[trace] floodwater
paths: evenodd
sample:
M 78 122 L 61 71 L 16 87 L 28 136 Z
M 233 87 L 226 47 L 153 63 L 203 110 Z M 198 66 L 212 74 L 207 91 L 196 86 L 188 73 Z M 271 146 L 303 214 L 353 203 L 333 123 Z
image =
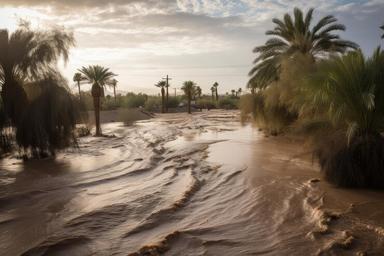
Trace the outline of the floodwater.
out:
M 162 115 L 149 121 L 142 121 L 131 127 L 126 127 L 121 123 L 104 124 L 104 133 L 111 136 L 107 138 L 88 137 L 80 139 L 78 149 L 71 149 L 62 153 L 54 160 L 50 159 L 23 163 L 16 159 L 5 159 L 0 164 L 0 255 L 82 255 L 313 255 L 384 255 L 384 193 L 372 191 L 336 189 L 322 180 L 317 167 L 303 145 L 292 142 L 286 138 L 267 138 L 250 124 L 241 124 L 237 111 L 210 111 L 189 115 L 181 114 Z

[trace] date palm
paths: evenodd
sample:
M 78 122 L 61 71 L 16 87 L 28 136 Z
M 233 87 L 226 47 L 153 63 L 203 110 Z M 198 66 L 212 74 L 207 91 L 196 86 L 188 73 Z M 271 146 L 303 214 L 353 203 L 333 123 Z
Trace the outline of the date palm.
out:
M 168 84 L 164 81 L 159 81 L 155 86 L 160 88 L 161 89 L 161 93 L 162 107 L 161 112 L 164 113 L 165 113 L 165 88 L 167 85 Z
M 255 66 L 251 70 L 249 74 L 251 78 L 250 82 L 258 81 L 258 85 L 262 88 L 267 86 L 271 81 L 278 80 L 281 67 L 281 62 L 284 58 L 293 56 L 297 54 L 309 55 L 315 61 L 317 58 L 327 56 L 333 53 L 343 53 L 349 49 L 357 49 L 358 45 L 350 41 L 341 39 L 339 35 L 334 32 L 339 31 L 344 31 L 346 26 L 337 23 L 337 19 L 331 15 L 326 16 L 320 19 L 316 24 L 312 26 L 313 15 L 314 9 L 309 9 L 305 16 L 299 8 L 294 8 L 293 15 L 285 14 L 282 20 L 275 18 L 271 21 L 276 25 L 274 29 L 266 32 L 266 35 L 272 36 L 265 44 L 254 48 L 253 52 L 258 55 L 254 62 Z
M 118 82 L 115 78 L 111 80 L 108 82 L 108 85 L 113 88 L 114 98 L 116 104 L 116 87 Z
M 215 93 L 216 101 L 218 101 L 218 87 L 219 85 L 216 81 L 213 85 L 213 86 L 215 89 Z
M 196 88 L 196 94 L 199 99 L 201 98 L 202 92 L 201 88 L 202 87 L 198 86 Z
M 197 84 L 192 81 L 185 81 L 181 89 L 182 89 L 187 98 L 188 104 L 188 113 L 191 114 L 191 104 L 192 96 L 194 95 L 195 91 L 195 85 Z
M 84 79 L 81 73 L 78 72 L 74 74 L 73 81 L 77 83 L 79 95 L 79 99 L 81 102 L 81 91 L 80 84 Z
M 215 93 L 216 89 L 213 85 L 211 88 L 212 102 L 214 102 L 215 97 Z
M 116 75 L 107 68 L 97 65 L 92 65 L 87 67 L 82 67 L 79 71 L 90 84 L 92 84 L 91 95 L 92 93 L 94 108 L 95 117 L 96 131 L 96 136 L 101 136 L 102 134 L 100 123 L 100 98 L 104 96 L 104 91 L 103 87 L 110 82 L 112 78 Z
M 2 111 L 3 121 L 6 120 L 6 125 L 16 128 L 16 141 L 21 151 L 27 155 L 31 154 L 36 157 L 41 157 L 50 154 L 54 155 L 56 149 L 67 146 L 74 142 L 73 130 L 76 122 L 76 113 L 72 98 L 67 88 L 67 83 L 57 70 L 57 63 L 61 57 L 67 62 L 70 48 L 75 44 L 73 35 L 63 30 L 31 30 L 28 25 L 24 24 L 11 34 L 8 30 L 0 30 L 0 78 Z
M 33 31 L 24 26 L 19 28 L 14 32 L 10 34 L 7 30 L 0 30 L 0 81 L 2 89 L 1 94 L 5 112 L 7 116 L 13 124 L 17 124 L 20 120 L 23 112 L 28 104 L 27 96 L 23 88 L 24 83 L 42 79 L 56 69 L 56 63 L 62 56 L 66 63 L 69 54 L 69 50 L 74 44 L 74 39 L 73 35 L 61 30 L 37 31 Z
M 242 90 L 242 88 L 239 88 L 237 91 L 237 95 L 240 96 L 241 96 Z

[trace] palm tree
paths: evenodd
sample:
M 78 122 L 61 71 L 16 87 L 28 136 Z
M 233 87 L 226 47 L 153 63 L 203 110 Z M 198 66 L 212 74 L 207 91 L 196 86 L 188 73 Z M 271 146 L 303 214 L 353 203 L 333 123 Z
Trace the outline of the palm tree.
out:
M 231 92 L 233 97 L 237 96 L 236 95 L 236 90 L 232 89 Z
M 74 141 L 73 130 L 76 122 L 75 109 L 70 93 L 66 90 L 67 84 L 57 69 L 57 63 L 62 57 L 65 63 L 68 59 L 69 49 L 75 44 L 73 35 L 62 30 L 32 30 L 25 24 L 12 33 L 7 30 L 0 30 L 0 77 L 2 112 L 6 125 L 16 128 L 16 142 L 25 154 L 31 154 L 37 157 L 45 156 L 50 153 L 53 155 L 55 149 L 67 146 Z M 33 97 L 27 97 L 29 92 L 33 91 Z
M 26 81 L 35 81 L 47 76 L 56 70 L 56 64 L 59 58 L 63 57 L 65 62 L 68 60 L 69 50 L 74 44 L 74 39 L 73 35 L 60 30 L 44 31 L 33 31 L 26 27 L 21 27 L 11 34 L 6 30 L 0 30 L 0 66 L 0 81 L 2 89 L 1 94 L 5 112 L 7 116 L 13 124 L 17 124 L 20 120 L 23 112 L 28 104 L 28 99 L 23 87 Z
M 201 88 L 202 87 L 198 86 L 196 88 L 196 93 L 199 99 L 200 97 L 201 99 L 202 92 Z
M 336 23 L 337 19 L 331 15 L 326 16 L 320 19 L 315 26 L 311 26 L 314 9 L 309 9 L 305 16 L 299 8 L 294 8 L 293 17 L 287 13 L 282 20 L 274 18 L 272 21 L 276 25 L 274 29 L 266 32 L 266 35 L 273 36 L 263 45 L 254 48 L 254 53 L 257 53 L 258 55 L 254 62 L 255 65 L 249 73 L 251 77 L 250 83 L 257 81 L 260 88 L 267 87 L 273 80 L 278 80 L 281 67 L 281 61 L 285 58 L 293 56 L 298 53 L 312 57 L 314 61 L 318 58 L 323 56 L 327 56 L 333 53 L 343 53 L 350 48 L 355 50 L 359 46 L 351 41 L 343 40 L 334 31 L 344 31 L 346 26 Z
M 195 86 L 196 84 L 192 81 L 185 81 L 183 84 L 182 88 L 181 88 L 184 92 L 187 97 L 188 103 L 188 113 L 191 114 L 191 103 L 192 97 L 195 91 Z
M 216 89 L 213 85 L 211 88 L 212 100 L 213 103 L 215 98 L 215 93 Z
M 337 132 L 341 131 L 345 136 L 344 143 L 337 142 L 334 147 L 328 146 L 319 151 L 319 159 L 326 176 L 329 180 L 343 186 L 376 187 L 384 188 L 383 168 L 384 164 L 384 139 L 382 134 L 384 130 L 384 52 L 379 47 L 370 58 L 366 59 L 361 50 L 342 56 L 336 57 L 331 60 L 320 64 L 318 71 L 308 82 L 307 89 L 309 102 L 307 106 L 316 106 L 317 112 L 324 113 L 337 139 L 341 139 Z M 322 142 L 325 136 L 321 138 Z
M 241 96 L 242 90 L 242 88 L 239 88 L 237 91 L 237 95 L 240 96 Z
M 383 24 L 380 28 L 384 31 L 384 26 Z M 382 34 L 381 38 L 384 39 L 384 34 Z
M 77 83 L 79 94 L 79 99 L 81 102 L 81 95 L 80 84 L 82 80 L 83 82 L 84 78 L 83 78 L 81 73 L 76 72 L 74 75 L 73 80 L 74 82 L 78 82 Z
M 165 113 L 165 89 L 164 89 L 166 86 L 166 82 L 164 81 L 160 81 L 156 84 L 155 85 L 155 86 L 161 88 L 161 92 L 162 104 L 162 113 Z
M 165 84 L 166 92 L 166 101 L 165 106 L 167 114 L 168 113 L 168 109 L 169 95 L 169 86 L 170 86 L 167 80 L 166 82 L 166 86 Z
M 102 134 L 100 123 L 100 98 L 104 96 L 104 91 L 103 87 L 110 82 L 112 78 L 116 75 L 107 68 L 97 65 L 91 65 L 93 66 L 83 67 L 78 71 L 83 74 L 85 79 L 92 85 L 91 93 L 93 98 L 95 118 L 96 130 L 96 136 L 101 136 Z
M 213 86 L 215 89 L 215 93 L 216 101 L 218 101 L 218 89 L 217 89 L 219 85 L 216 81 L 213 85 Z
M 107 84 L 113 88 L 114 96 L 115 104 L 116 102 L 116 88 L 118 81 L 114 78 Z

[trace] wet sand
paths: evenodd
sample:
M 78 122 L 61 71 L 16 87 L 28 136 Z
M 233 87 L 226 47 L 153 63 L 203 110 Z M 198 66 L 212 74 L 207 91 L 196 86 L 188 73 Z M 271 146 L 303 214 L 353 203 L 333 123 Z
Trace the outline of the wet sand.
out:
M 338 189 L 322 180 L 318 167 L 311 160 L 310 152 L 300 143 L 285 137 L 266 137 L 250 124 L 241 124 L 237 111 L 210 111 L 189 115 L 181 114 L 167 114 L 126 127 L 121 123 L 112 123 L 103 125 L 103 133 L 116 136 L 112 138 L 85 137 L 80 139 L 79 149 L 70 149 L 60 154 L 56 160 L 31 161 L 24 164 L 16 159 L 6 159 L 0 163 L 0 251 L 5 255 L 366 255 L 383 255 L 384 241 L 384 192 Z

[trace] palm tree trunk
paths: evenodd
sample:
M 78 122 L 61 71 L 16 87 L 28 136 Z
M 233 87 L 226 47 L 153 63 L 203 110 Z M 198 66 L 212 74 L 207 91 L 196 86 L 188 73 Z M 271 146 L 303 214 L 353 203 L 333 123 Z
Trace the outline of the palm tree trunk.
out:
M 79 100 L 81 103 L 81 94 L 80 85 L 80 81 L 78 81 L 78 86 L 79 96 Z
M 168 85 L 166 88 L 166 111 L 168 114 L 168 102 L 169 96 L 168 89 Z
M 114 91 L 114 98 L 116 104 L 116 89 L 115 91 L 116 86 L 113 87 Z
M 214 101 L 214 92 L 212 90 L 212 101 Z
M 165 111 L 165 104 L 164 100 L 165 102 L 164 88 L 161 89 L 162 101 L 162 113 L 166 112 Z
M 102 134 L 100 123 L 100 97 L 93 97 L 94 107 L 95 118 L 96 132 L 96 136 L 101 136 Z
M 217 86 L 215 91 L 216 95 L 216 101 L 218 101 L 218 93 Z
M 189 91 L 188 96 L 188 113 L 191 114 L 191 94 Z

